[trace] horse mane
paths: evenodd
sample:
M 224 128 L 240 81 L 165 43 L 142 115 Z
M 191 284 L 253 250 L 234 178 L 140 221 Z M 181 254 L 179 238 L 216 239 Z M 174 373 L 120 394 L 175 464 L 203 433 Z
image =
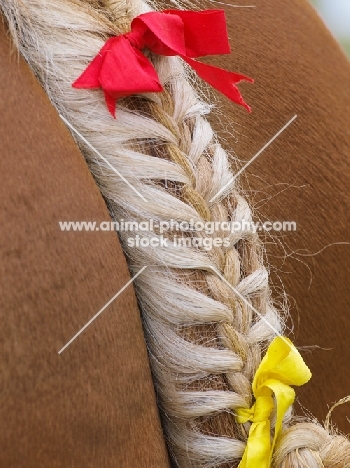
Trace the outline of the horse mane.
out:
M 284 332 L 286 311 L 277 309 L 273 303 L 263 245 L 257 233 L 251 230 L 228 232 L 196 232 L 197 244 L 192 243 L 193 232 L 187 231 L 182 242 L 175 242 L 179 235 L 176 223 L 225 223 L 253 221 L 252 211 L 237 181 L 225 188 L 234 175 L 230 155 L 224 150 L 207 117 L 212 111 L 202 87 L 179 58 L 151 56 L 165 92 L 125 98 L 118 102 L 116 121 L 109 116 L 100 91 L 76 90 L 70 85 L 98 52 L 108 36 L 126 33 L 133 17 L 151 8 L 142 1 L 110 0 L 9 0 L 0 4 L 16 46 L 32 69 L 59 113 L 79 134 L 73 133 L 108 207 L 113 221 L 126 220 L 132 224 L 152 220 L 159 227 L 142 231 L 143 238 L 167 239 L 168 245 L 144 248 L 137 244 L 137 231 L 120 231 L 119 236 L 131 272 L 135 275 L 146 265 L 145 271 L 134 281 L 165 435 L 174 464 L 183 467 L 237 467 L 245 449 L 249 424 L 237 424 L 234 409 L 253 405 L 252 381 L 264 353 L 275 336 Z M 295 417 L 291 407 L 284 419 L 283 432 L 277 444 L 273 462 L 274 467 L 345 468 L 350 458 L 350 442 L 327 424 L 323 426 L 313 419 Z M 130 185 L 123 183 L 110 166 L 119 168 Z M 215 246 L 215 237 L 228 238 L 227 245 Z M 90 143 L 106 160 L 101 159 L 86 141 Z M 211 239 L 210 248 L 205 246 L 204 237 Z M 168 227 L 169 220 L 174 220 L 173 228 Z M 224 188 L 222 195 L 211 201 Z

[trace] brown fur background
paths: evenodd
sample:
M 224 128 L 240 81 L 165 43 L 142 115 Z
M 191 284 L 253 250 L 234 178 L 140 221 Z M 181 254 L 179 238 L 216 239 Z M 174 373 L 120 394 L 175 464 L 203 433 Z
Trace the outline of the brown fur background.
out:
M 232 137 L 224 146 L 235 151 L 241 160 L 248 161 L 297 113 L 298 119 L 242 174 L 242 182 L 255 204 L 264 220 L 293 220 L 297 222 L 297 232 L 283 234 L 283 246 L 273 245 L 271 239 L 266 238 L 269 261 L 278 271 L 272 275 L 273 284 L 279 288 L 281 279 L 291 302 L 291 315 L 295 325 L 294 340 L 298 347 L 316 345 L 322 347 L 303 355 L 313 373 L 312 381 L 298 390 L 299 401 L 320 421 L 324 421 L 329 405 L 350 393 L 349 378 L 350 347 L 348 338 L 350 326 L 350 216 L 350 169 L 349 165 L 350 141 L 350 66 L 346 57 L 313 9 L 306 0 L 257 0 L 246 4 L 257 5 L 254 9 L 225 7 L 232 51 L 229 58 L 213 58 L 212 63 L 255 77 L 255 85 L 244 84 L 240 86 L 247 102 L 253 104 L 253 112 L 249 115 L 218 96 L 223 114 L 223 125 L 231 119 L 239 124 L 236 142 Z M 344 433 L 349 433 L 349 404 L 335 409 L 332 419 Z M 295 253 L 284 261 L 285 253 L 297 251 L 301 254 L 314 254 L 329 245 L 327 249 L 317 255 L 304 257 Z M 223 133 L 225 127 L 212 121 L 214 127 Z M 330 245 L 345 241 L 349 245 Z
M 0 81 L 2 89 L 0 104 L 0 132 L 1 150 L 0 167 L 1 231 L 0 238 L 1 318 L 0 383 L 1 407 L 0 466 L 4 468 L 109 467 L 166 467 L 168 462 L 159 420 L 139 313 L 132 286 L 124 291 L 61 355 L 57 352 L 130 280 L 126 262 L 115 233 L 60 232 L 58 220 L 108 220 L 109 216 L 103 200 L 74 141 L 26 64 L 14 54 L 10 57 L 10 45 L 4 27 L 0 21 Z

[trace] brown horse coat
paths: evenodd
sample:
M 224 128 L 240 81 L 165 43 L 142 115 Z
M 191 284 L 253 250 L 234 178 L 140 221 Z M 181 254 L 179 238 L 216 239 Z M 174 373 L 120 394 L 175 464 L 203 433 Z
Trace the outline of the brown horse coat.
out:
M 321 347 L 304 356 L 313 373 L 312 381 L 297 391 L 300 402 L 322 422 L 325 418 L 329 405 L 349 394 L 349 373 L 350 349 L 348 340 L 350 324 L 350 245 L 349 226 L 350 198 L 349 194 L 350 180 L 349 154 L 350 142 L 349 124 L 350 98 L 350 66 L 348 60 L 311 6 L 304 0 L 255 1 L 256 9 L 240 9 L 226 8 L 232 48 L 232 53 L 228 61 L 222 58 L 212 60 L 217 64 L 237 70 L 255 78 L 255 85 L 242 84 L 241 88 L 247 101 L 255 107 L 251 115 L 239 110 L 220 97 L 226 122 L 230 117 L 239 124 L 236 143 L 232 137 L 226 147 L 234 150 L 241 160 L 248 161 L 297 113 L 297 119 L 242 175 L 243 184 L 259 210 L 262 220 L 296 220 L 297 232 L 283 234 L 282 246 L 273 245 L 271 239 L 266 236 L 268 260 L 278 270 L 271 278 L 277 288 L 281 287 L 279 276 L 291 301 L 291 315 L 295 325 L 294 340 L 297 346 L 317 345 Z M 334 411 L 333 420 L 346 434 L 350 431 L 346 416 L 350 412 L 347 404 Z M 219 132 L 223 127 L 214 123 Z
M 130 279 L 125 259 L 115 233 L 61 233 L 57 221 L 72 220 L 108 220 L 109 216 L 103 200 L 76 145 L 43 91 L 23 60 L 10 55 L 10 45 L 1 22 L 0 41 L 1 123 L 0 130 L 1 152 L 1 234 L 0 238 L 1 252 L 1 407 L 0 466 L 5 468 L 76 467 L 167 467 L 168 462 L 159 420 L 139 313 L 133 289 L 129 287 L 62 354 L 57 353 Z
M 1 143 L 1 262 L 0 266 L 1 296 L 1 417 L 3 428 L 0 438 L 0 467 L 167 467 L 168 463 L 157 411 L 139 313 L 131 286 L 59 356 L 58 351 L 130 278 L 116 235 L 112 233 L 62 233 L 57 225 L 60 220 L 105 220 L 109 218 L 104 203 L 73 140 L 22 59 L 11 53 L 4 26 L 0 29 Z M 246 170 L 246 189 L 257 191 L 254 199 L 259 204 L 266 194 L 272 195 L 282 187 L 287 189 L 261 207 L 260 212 L 267 220 L 296 220 L 299 229 L 283 241 L 290 250 L 306 249 L 313 254 L 328 244 L 347 241 L 349 170 L 346 150 L 349 146 L 347 111 L 349 107 L 349 64 L 317 16 L 304 0 L 272 1 L 255 0 L 256 9 L 226 9 L 233 52 L 231 56 L 212 60 L 217 64 L 253 76 L 256 85 L 241 85 L 246 100 L 255 108 L 251 116 L 222 99 L 223 112 L 236 122 L 241 135 L 227 143 L 242 160 L 249 160 L 295 113 L 298 120 Z M 295 341 L 298 346 L 316 344 L 332 350 L 317 349 L 305 357 L 314 374 L 310 383 L 298 391 L 301 403 L 322 421 L 330 403 L 346 395 L 349 355 L 346 332 L 349 327 L 349 246 L 335 244 L 314 257 L 288 257 L 279 274 L 295 306 L 291 311 L 295 324 Z M 271 262 L 281 267 L 282 248 L 268 246 Z M 345 407 L 337 410 L 333 420 L 346 432 Z M 310 287 L 310 272 L 300 259 L 310 267 L 314 278 Z M 215 126 L 223 135 L 223 126 L 214 121 Z

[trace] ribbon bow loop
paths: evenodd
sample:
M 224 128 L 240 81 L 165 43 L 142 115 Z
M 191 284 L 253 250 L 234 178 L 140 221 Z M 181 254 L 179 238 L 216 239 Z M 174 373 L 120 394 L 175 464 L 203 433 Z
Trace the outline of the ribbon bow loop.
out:
M 297 350 L 289 339 L 285 337 L 277 337 L 271 343 L 255 374 L 252 386 L 255 402 L 251 408 L 240 408 L 236 409 L 237 422 L 244 423 L 248 421 L 252 422 L 249 432 L 246 449 L 238 468 L 270 468 L 274 447 L 278 436 L 282 428 L 283 417 L 295 398 L 295 392 L 289 385 L 302 385 L 308 382 L 311 377 L 311 373 Z M 276 420 L 273 440 L 271 444 L 270 427 L 270 417 L 274 407 L 274 398 L 276 402 Z
M 199 76 L 232 100 L 250 110 L 249 106 L 245 103 L 238 89 L 235 84 L 243 80 L 253 82 L 251 78 L 196 61 L 194 57 L 216 54 L 225 54 L 230 52 L 227 34 L 224 10 L 212 10 L 196 12 L 188 11 L 166 10 L 162 12 L 151 12 L 140 15 L 131 22 L 131 31 L 123 35 L 109 38 L 98 54 L 73 84 L 74 88 L 102 88 L 109 111 L 115 118 L 115 104 L 118 98 L 138 93 L 153 92 L 159 92 L 163 90 L 158 76 L 151 62 L 140 50 L 147 48 L 155 54 L 169 56 L 178 55 L 183 59 L 196 71 Z
M 179 15 L 171 14 L 169 9 L 168 13 L 164 12 L 154 12 L 143 14 L 135 18 L 131 24 L 131 32 L 142 31 L 146 47 L 154 53 L 160 55 L 168 56 L 179 55 L 187 55 L 185 39 L 184 23 Z

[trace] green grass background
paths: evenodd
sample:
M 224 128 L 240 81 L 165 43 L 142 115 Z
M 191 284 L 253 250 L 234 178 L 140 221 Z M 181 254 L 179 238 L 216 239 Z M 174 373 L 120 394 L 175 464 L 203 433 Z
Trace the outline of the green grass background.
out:
M 349 30 L 348 35 L 339 35 L 336 30 L 331 30 L 331 31 L 338 41 L 349 57 L 350 57 L 350 21 L 349 24 Z M 320 4 L 319 0 L 310 0 L 310 1 L 314 6 L 316 9 L 320 9 Z M 324 18 L 325 23 L 327 24 L 327 18 Z M 333 0 L 327 0 L 330 2 Z

